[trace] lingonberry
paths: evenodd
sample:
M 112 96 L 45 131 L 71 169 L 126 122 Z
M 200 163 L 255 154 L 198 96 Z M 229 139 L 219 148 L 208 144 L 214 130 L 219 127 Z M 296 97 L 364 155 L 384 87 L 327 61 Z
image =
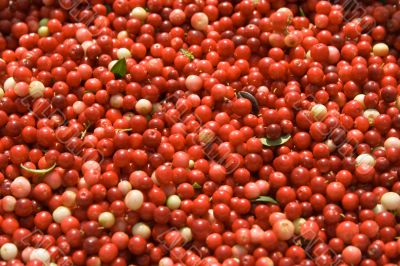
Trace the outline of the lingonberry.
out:
M 400 41 L 396 34 L 400 20 L 395 1 L 361 1 L 358 7 L 368 13 L 359 20 L 349 19 L 345 4 L 310 0 L 300 4 L 289 1 L 204 1 L 118 0 L 111 4 L 97 3 L 87 9 L 62 0 L 59 8 L 53 0 L 11 2 L 0 0 L 0 74 L 0 193 L 2 197 L 0 204 L 0 256 L 4 265 L 42 265 L 51 263 L 77 265 L 196 265 L 330 265 L 338 261 L 351 265 L 394 265 L 400 257 L 397 218 L 400 201 L 399 163 L 400 135 L 398 72 Z M 314 242 L 309 251 L 295 244 L 299 241 Z

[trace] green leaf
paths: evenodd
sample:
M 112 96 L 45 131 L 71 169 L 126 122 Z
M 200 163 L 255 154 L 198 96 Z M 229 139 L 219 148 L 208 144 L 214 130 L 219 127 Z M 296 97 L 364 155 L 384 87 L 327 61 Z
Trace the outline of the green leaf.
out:
M 257 99 L 250 93 L 246 91 L 240 91 L 237 93 L 237 97 L 239 98 L 243 98 L 247 99 L 251 102 L 252 106 L 252 113 L 256 115 L 258 115 L 259 111 L 259 107 Z
M 259 196 L 259 197 L 251 201 L 256 202 L 270 203 L 277 204 L 279 203 L 274 199 L 272 197 L 266 196 Z
M 194 56 L 189 50 L 181 48 L 180 51 L 183 55 L 187 57 L 190 61 L 193 61 L 194 60 Z
M 111 71 L 117 78 L 121 78 L 125 75 L 127 71 L 126 60 L 127 59 L 123 58 L 119 60 L 114 64 L 114 65 L 111 70 Z
M 192 185 L 194 189 L 200 189 L 203 187 L 201 185 L 196 182 Z
M 112 11 L 112 7 L 110 5 L 106 4 L 105 5 L 105 6 L 107 14 L 111 13 Z
M 26 171 L 34 174 L 38 174 L 43 175 L 52 171 L 56 166 L 55 162 L 51 167 L 44 169 L 32 169 L 27 167 L 22 164 L 20 166 L 22 169 Z
M 306 17 L 306 16 L 302 8 L 300 6 L 299 9 L 300 16 L 305 17 Z
M 261 140 L 262 144 L 266 146 L 278 146 L 283 144 L 287 142 L 291 137 L 291 135 L 289 134 L 285 135 L 280 137 L 280 138 L 272 140 L 273 139 L 261 138 Z

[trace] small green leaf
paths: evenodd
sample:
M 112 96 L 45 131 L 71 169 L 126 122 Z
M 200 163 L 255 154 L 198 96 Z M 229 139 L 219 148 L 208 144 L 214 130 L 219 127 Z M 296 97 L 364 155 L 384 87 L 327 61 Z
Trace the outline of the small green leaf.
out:
M 291 135 L 289 134 L 285 135 L 280 137 L 280 138 L 272 140 L 273 139 L 261 138 L 261 140 L 262 144 L 266 146 L 278 146 L 283 144 L 287 142 L 291 137 Z
M 187 57 L 190 61 L 193 61 L 194 60 L 194 56 L 189 50 L 181 48 L 180 51 L 183 55 Z
M 192 185 L 194 189 L 200 189 L 203 187 L 201 185 L 196 182 Z
M 127 71 L 126 60 L 127 59 L 123 58 L 119 60 L 118 60 L 111 69 L 111 71 L 117 78 L 121 78 L 125 75 Z
M 272 197 L 266 196 L 259 196 L 259 197 L 251 201 L 256 202 L 270 203 L 277 204 L 279 203 L 274 199 Z
M 105 5 L 105 6 L 107 14 L 111 13 L 112 11 L 112 9 L 110 5 L 106 4 Z
M 22 164 L 20 166 L 22 169 L 26 171 L 34 174 L 38 174 L 43 175 L 52 171 L 56 166 L 55 162 L 51 167 L 44 169 L 32 169 L 27 167 Z
M 299 9 L 300 16 L 305 17 L 306 17 L 306 16 L 302 8 L 300 6 Z
M 250 93 L 246 91 L 240 91 L 237 93 L 237 97 L 239 98 L 243 98 L 247 99 L 251 102 L 252 106 L 252 113 L 256 115 L 258 115 L 259 111 L 259 107 L 257 99 Z

